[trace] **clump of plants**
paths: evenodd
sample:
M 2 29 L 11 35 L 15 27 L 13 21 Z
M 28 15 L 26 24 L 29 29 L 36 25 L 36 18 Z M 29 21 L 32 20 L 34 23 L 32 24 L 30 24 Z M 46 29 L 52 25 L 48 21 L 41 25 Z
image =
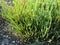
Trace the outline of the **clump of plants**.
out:
M 14 0 L 12 4 L 10 5 L 6 5 L 8 4 L 4 2 L 6 1 L 2 1 L 3 3 L 2 2 L 3 10 L 3 17 L 7 19 L 8 19 L 8 20 L 10 24 L 9 24 L 12 28 L 12 30 L 11 31 L 16 34 L 19 35 L 20 39 L 21 37 L 20 41 L 21 39 L 24 44 L 24 42 L 28 43 L 31 43 L 37 41 L 43 41 L 44 39 L 44 41 L 48 39 L 49 39 L 50 34 L 53 34 L 54 38 L 55 36 L 55 32 L 60 29 L 57 27 L 59 24 L 57 21 L 57 17 L 59 17 L 60 13 L 59 15 L 59 10 L 60 10 L 58 5 L 56 1 L 52 0 L 21 0 L 23 1 L 20 0 L 16 1 L 18 0 Z M 57 35 L 60 33 L 56 33 Z M 53 33 L 52 31 L 53 29 Z

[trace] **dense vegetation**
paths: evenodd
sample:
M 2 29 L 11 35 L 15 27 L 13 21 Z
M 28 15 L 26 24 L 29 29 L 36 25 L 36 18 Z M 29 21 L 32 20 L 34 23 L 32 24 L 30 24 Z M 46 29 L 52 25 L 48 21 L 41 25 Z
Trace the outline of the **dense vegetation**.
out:
M 3 14 L 2 12 L 3 19 L 4 18 L 8 19 L 9 23 L 9 24 L 12 28 L 12 30 L 11 30 L 14 34 L 18 35 L 21 39 L 19 40 L 23 43 L 26 43 L 24 42 L 28 43 L 32 43 L 36 41 L 40 41 L 38 42 L 43 41 L 52 42 L 57 41 L 60 37 L 60 2 L 59 4 L 60 1 L 58 0 L 21 0 L 23 1 L 20 0 L 16 1 L 18 0 L 14 0 L 13 3 L 11 2 L 13 4 L 9 4 L 8 2 L 8 4 L 4 1 L 3 0 L 1 1 L 2 3 Z

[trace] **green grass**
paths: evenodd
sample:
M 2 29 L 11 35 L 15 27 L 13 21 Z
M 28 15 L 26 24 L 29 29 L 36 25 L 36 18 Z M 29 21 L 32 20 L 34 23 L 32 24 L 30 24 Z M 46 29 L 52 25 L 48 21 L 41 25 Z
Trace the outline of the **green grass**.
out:
M 8 20 L 10 24 L 8 25 L 12 26 L 13 29 L 11 30 L 18 35 L 19 35 L 22 40 L 23 41 L 27 41 L 28 43 L 28 41 L 32 42 L 30 41 L 31 39 L 35 41 L 38 40 L 38 41 L 45 40 L 49 39 L 50 34 L 51 34 L 55 37 L 57 37 L 55 38 L 59 37 L 59 30 L 60 28 L 58 28 L 60 24 L 60 17 L 59 19 L 60 15 L 59 13 L 60 9 L 59 7 L 60 7 L 58 2 L 57 2 L 54 0 L 24 0 L 26 1 L 22 0 L 23 1 L 20 0 L 16 1 L 18 0 L 14 0 L 13 6 L 11 5 L 9 6 L 3 1 L 2 0 L 3 4 L 2 2 L 3 10 L 3 17 L 8 19 Z

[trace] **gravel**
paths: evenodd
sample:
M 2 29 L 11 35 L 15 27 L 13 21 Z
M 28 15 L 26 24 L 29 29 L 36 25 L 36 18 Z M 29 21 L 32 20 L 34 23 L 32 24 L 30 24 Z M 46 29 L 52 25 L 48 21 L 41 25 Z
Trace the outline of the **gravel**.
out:
M 9 24 L 7 20 L 2 18 L 0 15 L 0 45 L 21 45 L 20 42 L 18 43 L 19 40 L 18 40 L 17 36 L 13 35 L 11 31 L 10 33 L 9 25 L 8 27 Z

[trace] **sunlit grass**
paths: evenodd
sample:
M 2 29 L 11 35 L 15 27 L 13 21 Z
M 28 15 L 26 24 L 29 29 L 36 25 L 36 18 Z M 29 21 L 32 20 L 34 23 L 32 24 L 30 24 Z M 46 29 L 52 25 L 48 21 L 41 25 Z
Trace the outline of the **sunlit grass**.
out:
M 47 38 L 48 38 L 49 35 L 51 30 L 50 29 L 54 24 L 52 26 L 53 21 L 52 23 L 53 20 L 57 25 L 57 21 L 55 21 L 57 16 L 58 18 L 59 16 L 60 15 L 59 12 L 60 8 L 59 8 L 58 4 L 59 6 L 58 2 L 60 1 L 57 2 L 53 0 L 21 0 L 23 1 L 20 0 L 16 1 L 18 0 L 14 0 L 13 6 L 11 6 L 13 5 L 9 6 L 3 1 L 2 0 L 3 4 L 2 2 L 3 10 L 3 17 L 7 18 L 10 24 L 11 27 L 12 25 L 13 29 L 12 31 L 18 35 L 21 37 L 19 38 L 22 38 L 24 40 L 28 39 L 28 40 L 33 37 L 35 40 L 39 40 L 40 38 L 44 40 Z M 55 27 L 53 28 L 54 32 L 56 29 L 54 29 Z M 59 20 L 60 19 L 58 19 L 58 20 Z M 56 25 L 55 24 L 55 26 L 56 26 Z M 58 29 L 57 28 L 57 30 L 58 30 Z

